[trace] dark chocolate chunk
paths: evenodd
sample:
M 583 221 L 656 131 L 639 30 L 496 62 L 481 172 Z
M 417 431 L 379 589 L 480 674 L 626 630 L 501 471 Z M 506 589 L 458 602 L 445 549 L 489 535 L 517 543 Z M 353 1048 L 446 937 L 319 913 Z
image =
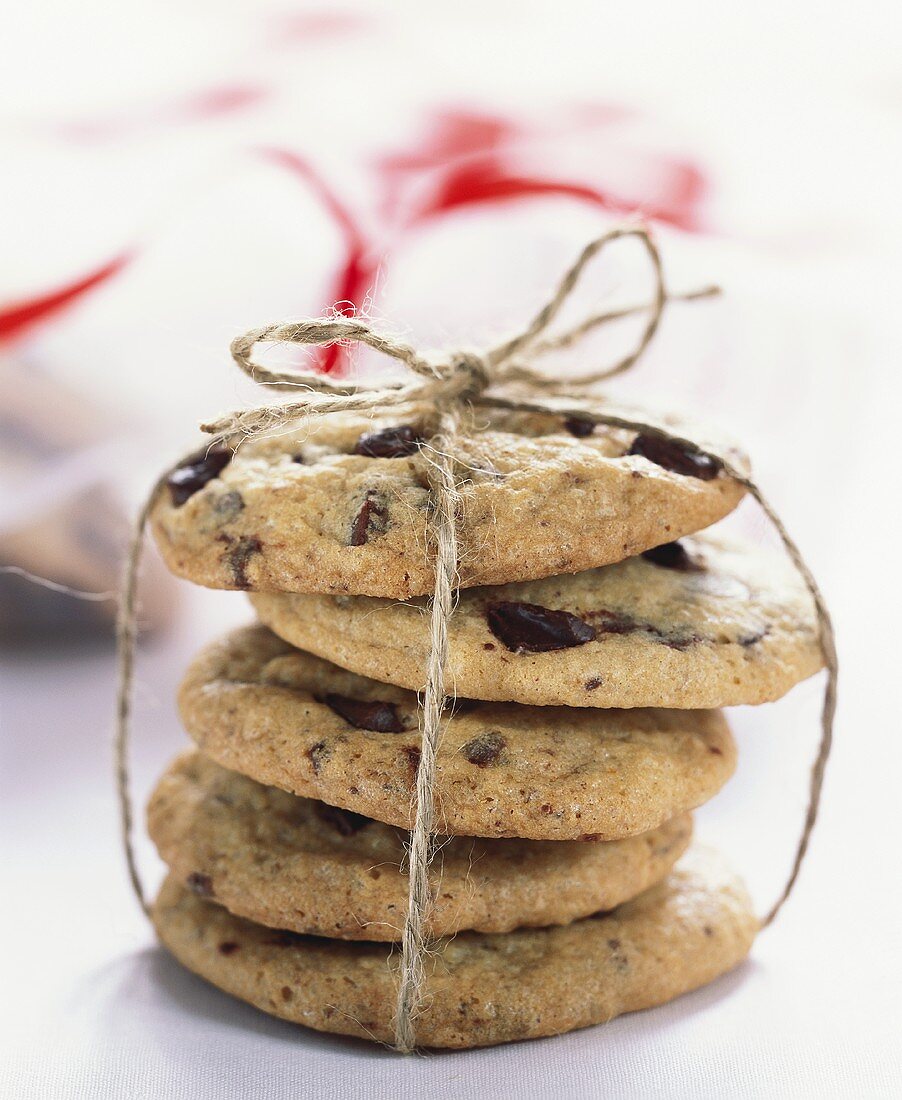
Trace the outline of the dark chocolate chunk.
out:
M 253 556 L 262 550 L 262 543 L 256 536 L 247 536 L 235 537 L 225 534 L 219 534 L 217 540 L 225 543 L 227 548 L 223 553 L 223 559 L 231 573 L 232 581 L 238 589 L 247 589 L 251 586 L 247 573 L 247 567 Z
M 387 527 L 387 503 L 381 495 L 371 490 L 367 494 L 352 524 L 350 539 L 350 546 L 358 546 L 366 544 L 372 534 L 383 534 Z
M 585 690 L 589 691 L 593 691 L 602 686 L 604 680 L 600 677 L 593 677 L 585 682 Z
M 546 652 L 582 645 L 596 638 L 596 630 L 577 616 L 563 610 L 554 610 L 531 604 L 504 601 L 488 605 L 486 615 L 489 627 L 493 634 L 512 652 Z
M 702 454 L 694 453 L 681 444 L 671 440 L 655 436 L 639 434 L 634 440 L 628 454 L 633 455 L 640 455 L 661 467 L 684 476 L 694 477 L 705 481 L 717 478 L 721 465 L 714 459 Z
M 228 956 L 233 954 L 241 948 L 238 943 L 231 941 L 223 942 L 218 945 L 218 950 L 221 955 Z
M 407 457 L 416 453 L 423 439 L 411 425 L 400 425 L 361 436 L 354 449 L 354 454 L 376 458 L 396 458 Z
M 316 803 L 315 808 L 316 815 L 325 823 L 331 826 L 342 836 L 351 837 L 371 823 L 372 819 L 357 813 L 323 803 Z
M 421 751 L 419 746 L 408 745 L 404 747 L 403 751 L 407 759 L 411 774 L 412 782 L 416 781 L 418 771 L 421 758 Z
M 404 727 L 397 713 L 395 704 L 377 700 L 358 700 L 335 693 L 330 693 L 325 696 L 323 702 L 355 728 L 385 733 L 399 733 L 404 731 Z
M 569 433 L 578 438 L 584 438 L 590 436 L 593 432 L 595 428 L 595 424 L 589 420 L 574 416 L 564 419 L 564 426 Z
M 470 763 L 480 768 L 485 768 L 496 764 L 506 744 L 505 739 L 496 732 L 486 732 L 473 739 L 462 746 L 460 751 Z
M 703 570 L 703 566 L 692 558 L 682 544 L 678 540 L 654 547 L 642 553 L 642 557 L 655 565 L 676 571 L 687 572 L 699 572 Z
M 311 762 L 314 774 L 318 775 L 320 771 L 322 764 L 327 761 L 332 756 L 332 751 L 325 741 L 320 741 L 315 744 L 307 751 L 307 755 Z
M 201 897 L 212 898 L 214 895 L 212 880 L 210 876 L 199 872 L 193 872 L 186 878 L 186 886 L 192 891 Z
M 220 446 L 201 451 L 192 456 L 167 476 L 167 484 L 173 506 L 179 507 L 209 482 L 216 478 L 232 459 L 234 453 L 228 448 Z

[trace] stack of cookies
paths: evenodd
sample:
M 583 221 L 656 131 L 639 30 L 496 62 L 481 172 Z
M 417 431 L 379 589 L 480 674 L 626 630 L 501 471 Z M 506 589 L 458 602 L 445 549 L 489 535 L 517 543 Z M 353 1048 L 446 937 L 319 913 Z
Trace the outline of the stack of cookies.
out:
M 461 484 L 459 602 L 450 623 L 449 705 L 437 763 L 435 798 L 441 832 L 433 865 L 426 995 L 416 1025 L 421 1046 L 469 1047 L 558 1033 L 671 1000 L 736 966 L 751 946 L 758 924 L 743 887 L 712 852 L 690 847 L 693 810 L 715 795 L 735 769 L 736 749 L 720 706 L 772 701 L 822 666 L 814 608 L 788 563 L 702 530 L 732 511 L 744 491 L 715 464 L 666 441 L 577 419 L 499 411 L 481 418 L 455 454 Z M 196 749 L 174 761 L 150 800 L 149 830 L 170 873 L 153 910 L 163 944 L 193 972 L 264 1011 L 321 1030 L 391 1042 L 401 934 L 407 907 L 405 851 L 420 756 L 418 706 L 430 643 L 428 601 L 435 570 L 427 451 L 430 409 L 412 407 L 401 416 L 332 416 L 301 432 L 202 453 L 174 471 L 153 502 L 152 525 L 164 559 L 176 574 L 210 587 L 249 590 L 259 621 L 212 644 L 191 666 L 180 692 L 181 713 Z M 698 439 L 742 470 L 747 460 L 734 448 L 669 419 L 670 432 Z

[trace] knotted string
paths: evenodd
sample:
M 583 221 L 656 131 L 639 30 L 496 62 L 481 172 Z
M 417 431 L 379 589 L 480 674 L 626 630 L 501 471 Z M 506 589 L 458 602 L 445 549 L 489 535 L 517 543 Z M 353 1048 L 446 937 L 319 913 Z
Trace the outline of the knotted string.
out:
M 761 923 L 770 925 L 793 889 L 815 824 L 832 733 L 836 697 L 837 661 L 831 620 L 814 578 L 779 518 L 753 481 L 721 456 L 655 425 L 594 409 L 581 398 L 565 393 L 560 380 L 537 370 L 533 363 L 546 352 L 571 346 L 598 326 L 634 314 L 649 314 L 633 349 L 612 365 L 579 377 L 577 385 L 586 385 L 621 374 L 634 366 L 653 339 L 668 301 L 696 299 L 718 293 L 712 286 L 681 295 L 667 293 L 658 249 L 645 227 L 627 224 L 590 242 L 561 279 L 552 297 L 520 334 L 483 352 L 466 351 L 432 360 L 410 346 L 377 331 L 361 318 L 322 318 L 256 329 L 232 341 L 231 352 L 237 366 L 258 384 L 299 393 L 291 402 L 236 411 L 201 426 L 215 444 L 237 447 L 241 441 L 332 413 L 382 410 L 414 403 L 430 403 L 437 411 L 434 430 L 421 451 L 429 464 L 436 560 L 434 593 L 430 600 L 431 642 L 420 718 L 421 754 L 416 780 L 416 807 L 408 854 L 409 898 L 403 934 L 395 1025 L 395 1046 L 406 1053 L 416 1046 L 415 1021 L 424 999 L 428 917 L 433 898 L 429 875 L 432 852 L 436 760 L 447 693 L 448 625 L 453 609 L 457 573 L 459 490 L 454 459 L 463 411 L 481 407 L 578 417 L 592 423 L 632 430 L 674 442 L 690 453 L 708 458 L 726 475 L 740 482 L 764 510 L 814 601 L 827 676 L 819 749 L 812 771 L 807 814 L 787 884 Z M 555 337 L 545 335 L 576 286 L 587 264 L 610 243 L 633 237 L 645 248 L 655 282 L 651 302 L 593 315 Z M 131 883 L 144 911 L 150 912 L 136 864 L 132 843 L 133 819 L 127 758 L 136 631 L 136 582 L 145 530 L 152 503 L 167 478 L 163 475 L 139 514 L 127 560 L 119 618 L 119 683 L 115 751 L 122 834 Z M 402 364 L 415 379 L 369 383 L 331 379 L 313 372 L 272 370 L 251 359 L 256 344 L 263 342 L 324 346 L 340 341 L 363 344 Z M 508 385 L 516 383 L 516 392 L 504 392 Z

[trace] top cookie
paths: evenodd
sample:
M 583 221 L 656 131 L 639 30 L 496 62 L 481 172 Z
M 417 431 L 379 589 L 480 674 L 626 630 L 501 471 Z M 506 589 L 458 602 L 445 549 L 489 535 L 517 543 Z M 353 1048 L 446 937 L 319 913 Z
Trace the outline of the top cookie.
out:
M 263 591 L 344 593 L 403 598 L 430 593 L 434 586 L 434 548 L 431 530 L 428 452 L 420 449 L 430 410 L 415 406 L 389 416 L 331 416 L 303 430 L 243 444 L 235 453 L 224 449 L 203 452 L 171 473 L 156 495 L 151 512 L 152 529 L 168 567 L 177 574 L 207 587 Z M 457 455 L 462 497 L 459 525 L 461 587 L 495 584 L 579 571 L 620 560 L 710 525 L 737 506 L 744 489 L 710 463 L 662 441 L 559 416 L 480 410 Z M 738 451 L 673 419 L 656 421 L 719 452 L 743 468 L 747 460 Z
M 449 625 L 448 689 L 467 698 L 513 701 L 538 706 L 705 708 L 772 701 L 823 665 L 813 602 L 785 557 L 705 534 L 657 547 L 629 560 L 578 574 L 462 592 Z M 431 634 L 426 600 L 403 602 L 364 597 L 257 593 L 250 597 L 261 620 L 283 639 L 356 673 L 414 690 L 424 687 Z

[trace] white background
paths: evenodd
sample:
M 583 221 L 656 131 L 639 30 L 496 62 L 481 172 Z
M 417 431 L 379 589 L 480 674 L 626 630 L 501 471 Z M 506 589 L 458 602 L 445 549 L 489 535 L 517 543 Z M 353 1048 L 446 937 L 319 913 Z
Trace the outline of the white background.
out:
M 8 352 L 25 370 L 37 365 L 107 404 L 122 444 L 114 475 L 133 502 L 156 468 L 186 442 L 199 418 L 250 398 L 228 369 L 227 341 L 244 327 L 322 309 L 321 286 L 336 240 L 298 184 L 256 164 L 247 149 L 272 141 L 311 153 L 350 199 L 364 206 L 372 189 L 364 166 L 373 151 L 412 143 L 423 114 L 438 104 L 507 111 L 530 125 L 554 128 L 573 103 L 617 103 L 635 112 L 600 143 L 600 171 L 629 169 L 636 149 L 689 154 L 710 177 L 703 234 L 662 233 L 674 285 L 721 280 L 727 299 L 672 314 L 650 358 L 622 388 L 660 400 L 662 393 L 726 424 L 749 446 L 759 476 L 820 578 L 836 619 L 842 663 L 841 707 L 820 825 L 796 896 L 737 973 L 670 1006 L 561 1038 L 478 1052 L 402 1059 L 374 1047 L 316 1035 L 267 1018 L 205 986 L 160 953 L 124 882 L 110 774 L 112 651 L 4 655 L 0 808 L 3 836 L 2 974 L 0 1092 L 11 1097 L 545 1097 L 872 1097 L 898 1095 L 900 1075 L 898 640 L 900 313 L 902 90 L 898 5 L 519 3 L 402 4 L 340 9 L 364 16 L 288 40 L 288 3 L 119 3 L 20 5 L 4 14 L 4 60 L 0 80 L 0 303 L 61 283 L 135 242 L 143 249 L 124 276 Z M 386 267 L 372 311 L 427 344 L 474 340 L 524 321 L 575 249 L 605 221 L 564 201 L 489 208 L 419 235 Z M 700 832 L 730 852 L 765 908 L 786 869 L 802 811 L 820 687 L 812 682 L 773 707 L 735 711 L 740 773 L 700 818 Z M 183 590 L 177 629 L 141 652 L 135 763 L 140 797 L 183 740 L 171 700 L 181 671 L 203 640 L 248 615 L 241 596 Z M 265 87 L 271 94 L 246 110 L 203 124 L 172 120 L 166 104 L 225 81 Z M 601 270 L 590 290 L 618 292 L 618 279 Z M 104 123 L 106 137 L 73 140 L 85 123 Z M 763 527 L 748 509 L 737 522 L 759 535 Z M 141 845 L 148 878 L 159 874 L 151 851 Z

